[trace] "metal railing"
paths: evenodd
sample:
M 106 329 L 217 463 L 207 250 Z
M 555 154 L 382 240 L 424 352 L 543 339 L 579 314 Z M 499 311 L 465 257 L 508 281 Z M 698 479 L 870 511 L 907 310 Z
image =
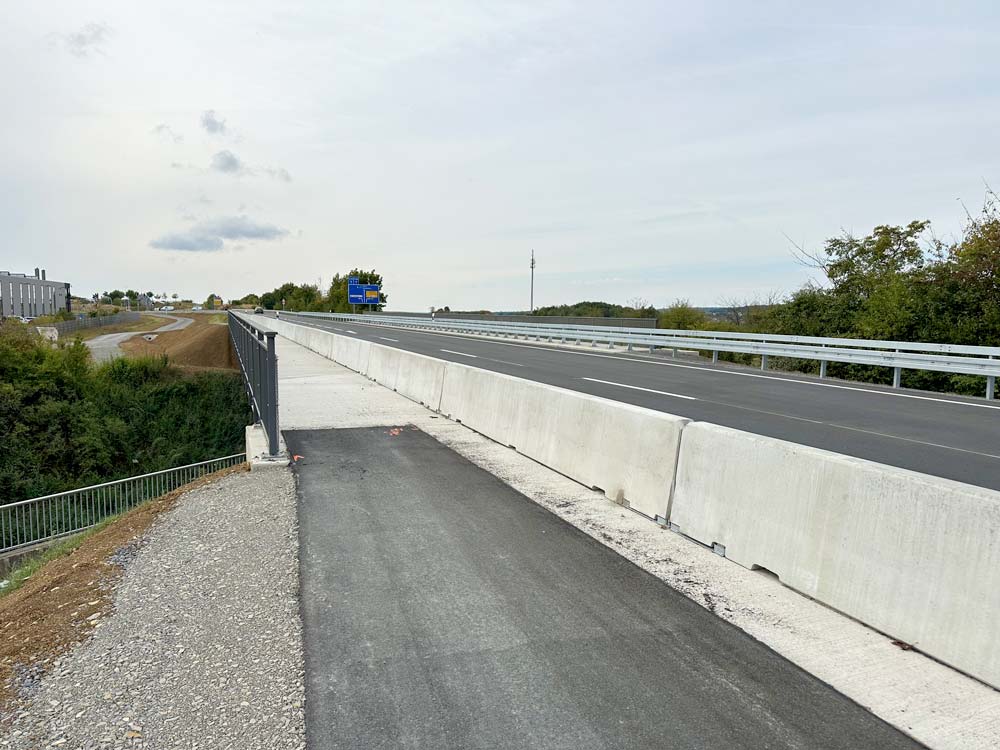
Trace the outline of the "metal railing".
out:
M 263 425 L 267 438 L 269 455 L 276 456 L 279 452 L 277 358 L 275 343 L 275 332 L 262 330 L 246 319 L 229 310 L 228 317 L 229 329 L 234 348 L 237 355 L 255 420 Z
M 58 336 L 62 337 L 77 331 L 97 327 L 101 327 L 133 322 L 139 320 L 140 316 L 139 312 L 120 312 L 115 314 L 93 317 L 85 317 L 52 323 L 37 327 L 44 328 L 53 328 L 58 332 Z
M 240 453 L 224 457 L 21 501 L 0 506 L 0 555 L 89 529 L 107 518 L 124 512 L 146 501 L 163 495 L 204 476 L 246 462 L 246 453 Z
M 630 352 L 635 346 L 651 349 L 689 349 L 710 352 L 715 363 L 720 352 L 740 353 L 761 356 L 761 370 L 768 369 L 768 358 L 773 356 L 818 361 L 820 377 L 826 377 L 828 362 L 881 366 L 893 369 L 893 387 L 899 387 L 902 369 L 933 371 L 986 377 L 986 398 L 994 399 L 996 378 L 1000 373 L 1000 347 L 778 335 L 714 331 L 599 327 L 582 325 L 555 325 L 485 321 L 474 322 L 381 315 L 359 315 L 324 313 L 284 313 L 282 317 L 292 315 L 394 327 L 437 330 L 491 336 L 545 340 L 550 342 L 615 346 L 625 346 Z

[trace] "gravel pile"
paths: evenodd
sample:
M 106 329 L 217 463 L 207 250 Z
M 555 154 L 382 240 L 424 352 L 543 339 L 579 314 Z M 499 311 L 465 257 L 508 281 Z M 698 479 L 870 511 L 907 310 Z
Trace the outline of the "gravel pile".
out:
M 176 508 L 152 528 L 143 546 L 121 552 L 127 567 L 115 597 L 113 614 L 94 622 L 95 636 L 66 654 L 31 690 L 32 695 L 0 741 L 1 748 L 301 748 L 305 747 L 302 637 L 298 609 L 298 575 L 295 488 L 290 471 L 274 469 L 233 475 L 185 494 Z

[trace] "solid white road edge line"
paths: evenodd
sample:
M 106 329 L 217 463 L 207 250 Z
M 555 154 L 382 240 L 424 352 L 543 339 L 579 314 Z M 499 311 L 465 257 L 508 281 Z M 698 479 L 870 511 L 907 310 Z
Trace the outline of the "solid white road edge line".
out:
M 692 400 L 700 400 L 695 397 L 674 393 L 619 383 L 592 378 L 586 377 L 582 377 L 578 379 L 599 383 L 635 390 L 658 394 L 681 399 Z
M 478 355 L 475 355 L 456 351 L 444 349 L 440 349 L 440 351 L 457 355 L 472 358 L 478 358 Z

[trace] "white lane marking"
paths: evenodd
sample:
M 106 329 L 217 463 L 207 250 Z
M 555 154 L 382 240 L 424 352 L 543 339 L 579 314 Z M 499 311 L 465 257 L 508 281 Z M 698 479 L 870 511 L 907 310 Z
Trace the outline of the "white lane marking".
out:
M 509 361 L 497 359 L 489 359 L 488 357 L 488 361 L 506 364 L 514 366 L 523 367 L 524 365 L 520 363 L 517 363 Z
M 440 351 L 466 357 L 473 358 L 478 358 L 478 356 L 476 355 L 445 349 L 440 349 Z
M 343 332 L 343 329 L 339 328 L 333 327 L 333 330 L 341 332 Z
M 357 335 L 357 332 L 349 329 L 346 330 L 347 333 Z
M 579 379 L 583 380 L 615 386 L 635 390 L 658 394 L 681 399 L 692 400 L 700 400 L 694 397 L 680 394 L 657 390 L 609 381 L 586 377 Z
M 1000 405 L 962 401 L 951 399 L 865 388 L 861 387 L 803 380 L 787 377 L 780 377 L 704 366 L 656 361 L 620 355 L 612 355 L 578 351 L 553 345 L 541 345 L 521 344 L 501 341 L 481 336 L 473 336 L 458 334 L 442 333 L 406 328 L 409 332 L 427 335 L 444 336 L 469 340 L 483 341 L 503 346 L 560 352 L 573 355 L 643 363 L 656 366 L 674 367 L 701 371 L 712 374 L 748 377 L 816 387 L 821 387 L 853 391 L 877 395 L 928 401 L 961 406 L 991 409 L 1000 409 Z
M 400 340 L 391 338 L 379 336 L 378 338 L 382 340 L 394 342 L 398 343 L 398 341 Z

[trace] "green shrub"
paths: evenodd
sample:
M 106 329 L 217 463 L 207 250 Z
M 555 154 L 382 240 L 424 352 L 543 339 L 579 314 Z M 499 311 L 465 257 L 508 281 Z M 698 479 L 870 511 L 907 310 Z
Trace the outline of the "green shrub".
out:
M 93 365 L 87 348 L 81 341 L 52 345 L 24 325 L 0 324 L 0 474 L 0 504 L 236 453 L 243 451 L 243 432 L 250 415 L 239 374 L 225 371 L 207 371 L 190 374 L 169 366 L 164 356 L 141 359 L 120 358 L 99 366 Z

